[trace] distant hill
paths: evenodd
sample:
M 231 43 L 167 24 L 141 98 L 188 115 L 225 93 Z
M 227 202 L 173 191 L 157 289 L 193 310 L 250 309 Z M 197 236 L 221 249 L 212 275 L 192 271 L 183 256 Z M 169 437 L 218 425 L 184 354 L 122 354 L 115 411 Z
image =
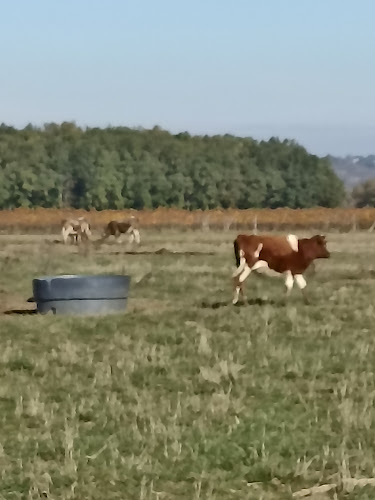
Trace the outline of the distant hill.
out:
M 375 178 L 375 155 L 363 156 L 347 156 L 343 158 L 331 156 L 330 155 L 326 158 L 330 161 L 333 168 L 338 177 L 342 179 L 347 188 L 350 188 L 369 179 Z

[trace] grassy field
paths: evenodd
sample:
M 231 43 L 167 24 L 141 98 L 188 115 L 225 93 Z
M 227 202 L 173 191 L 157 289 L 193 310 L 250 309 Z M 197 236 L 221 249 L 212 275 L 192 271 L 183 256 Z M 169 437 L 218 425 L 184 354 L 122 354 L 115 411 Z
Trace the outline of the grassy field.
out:
M 126 255 L 127 243 L 92 247 L 87 251 L 54 243 L 55 236 L 7 235 L 0 236 L 1 295 L 0 340 L 0 499 L 137 499 L 141 500 L 190 499 L 288 499 L 305 488 L 336 484 L 336 488 L 324 494 L 317 489 L 311 498 L 323 500 L 331 498 L 364 500 L 375 498 L 375 486 L 356 484 L 349 479 L 375 477 L 375 376 L 374 304 L 375 296 L 375 237 L 369 233 L 328 234 L 331 259 L 317 262 L 316 273 L 307 278 L 311 304 L 305 306 L 297 288 L 285 306 L 283 280 L 253 275 L 247 280 L 248 304 L 231 306 L 231 275 L 234 265 L 232 250 L 233 232 L 180 232 L 144 230 L 141 251 L 173 250 L 179 253 Z M 126 272 L 132 276 L 131 293 L 126 314 L 100 318 L 68 318 L 31 314 L 34 304 L 25 302 L 31 295 L 31 278 L 45 274 Z M 202 252 L 194 256 L 182 252 Z

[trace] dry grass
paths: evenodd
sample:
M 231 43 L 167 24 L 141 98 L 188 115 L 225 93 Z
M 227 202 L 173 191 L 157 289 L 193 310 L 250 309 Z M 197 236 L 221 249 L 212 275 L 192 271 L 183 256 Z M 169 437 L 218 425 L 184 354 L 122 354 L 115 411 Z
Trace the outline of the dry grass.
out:
M 144 230 L 142 249 L 151 252 L 163 247 L 180 251 L 215 252 L 207 255 L 155 254 L 126 255 L 126 245 L 106 244 L 83 254 L 80 249 L 53 244 L 54 237 L 7 235 L 0 236 L 1 292 L 2 310 L 27 309 L 32 277 L 48 273 L 75 273 L 126 272 L 132 276 L 131 296 L 126 314 L 100 318 L 67 318 L 21 314 L 3 314 L 0 318 L 0 406 L 2 421 L 0 432 L 0 498 L 19 499 L 56 499 L 174 499 L 293 499 L 293 493 L 308 494 L 316 500 L 329 498 L 365 500 L 374 498 L 375 454 L 373 439 L 375 424 L 375 342 L 373 332 L 375 285 L 373 237 L 370 233 L 328 234 L 332 258 L 318 263 L 316 274 L 307 280 L 312 304 L 305 307 L 296 289 L 286 307 L 282 301 L 283 287 L 281 279 L 251 276 L 248 281 L 249 305 L 230 306 L 233 232 L 165 231 Z
M 153 210 L 146 210 L 137 212 L 133 210 L 121 210 L 91 211 L 63 209 L 18 209 L 7 211 L 0 211 L 0 228 L 7 231 L 19 232 L 44 231 L 48 228 L 56 229 L 61 227 L 62 220 L 69 217 L 85 216 L 90 222 L 94 228 L 100 229 L 111 220 L 121 220 L 136 214 L 142 227 L 153 228 L 169 227 L 190 229 L 194 228 L 203 229 L 212 228 L 228 230 L 232 228 L 253 228 L 255 223 L 262 230 L 266 229 L 281 230 L 288 228 L 305 229 L 313 228 L 328 231 L 335 229 L 345 231 L 353 229 L 370 229 L 375 221 L 375 208 L 354 209 L 350 208 L 338 208 L 334 209 L 318 208 L 294 210 L 285 208 L 275 209 L 259 209 L 239 210 L 233 209 L 223 210 L 219 209 L 203 211 L 199 210 L 191 211 L 169 208 L 160 208 Z

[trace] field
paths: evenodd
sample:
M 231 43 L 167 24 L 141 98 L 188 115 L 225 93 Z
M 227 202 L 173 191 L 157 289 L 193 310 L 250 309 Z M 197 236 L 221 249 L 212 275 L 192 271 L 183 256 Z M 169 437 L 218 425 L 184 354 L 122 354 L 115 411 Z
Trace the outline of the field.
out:
M 373 231 L 375 224 L 375 208 L 315 208 L 294 210 L 289 208 L 240 210 L 234 209 L 197 210 L 193 211 L 161 207 L 153 210 L 114 210 L 93 211 L 65 209 L 46 209 L 42 208 L 32 209 L 19 208 L 12 210 L 0 210 L 0 230 L 8 232 L 40 232 L 44 233 L 47 229 L 57 231 L 61 226 L 61 222 L 64 218 L 84 216 L 94 228 L 101 228 L 111 220 L 121 220 L 132 215 L 136 216 L 141 226 L 145 228 L 212 229 L 229 230 L 244 229 L 257 227 L 268 230 L 305 229 L 317 229 L 325 231 L 331 230 L 345 232 L 358 229 Z
M 56 243 L 57 234 L 4 234 L 0 236 L 1 293 L 0 338 L 0 499 L 50 499 L 109 500 L 246 499 L 267 500 L 301 498 L 304 489 L 313 487 L 311 499 L 323 500 L 331 498 L 364 500 L 375 498 L 375 486 L 352 480 L 375 476 L 375 376 L 374 304 L 375 264 L 374 235 L 368 232 L 328 233 L 328 246 L 332 253 L 331 259 L 317 262 L 316 273 L 307 277 L 311 305 L 304 305 L 297 288 L 285 305 L 283 280 L 272 277 L 251 275 L 247 282 L 248 304 L 231 306 L 232 242 L 236 231 L 156 229 L 144 228 L 139 254 L 129 254 L 127 244 L 108 243 L 83 249 Z M 105 272 L 130 273 L 132 280 L 130 297 L 126 314 L 100 318 L 66 318 L 33 314 L 34 304 L 25 301 L 31 296 L 31 278 L 44 274 Z M 151 253 L 164 248 L 178 253 Z

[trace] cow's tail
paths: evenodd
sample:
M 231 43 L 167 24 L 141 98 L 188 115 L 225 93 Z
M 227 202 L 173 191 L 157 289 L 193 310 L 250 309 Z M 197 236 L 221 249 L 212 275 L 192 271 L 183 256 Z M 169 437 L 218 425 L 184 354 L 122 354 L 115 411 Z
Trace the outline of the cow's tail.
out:
M 234 242 L 234 251 L 236 263 L 236 264 L 237 269 L 240 265 L 240 250 L 238 241 L 237 238 Z
M 237 238 L 234 242 L 234 251 L 236 263 L 237 268 L 233 274 L 233 277 L 235 277 L 242 273 L 245 267 L 246 263 L 245 254 L 243 250 L 240 248 Z

